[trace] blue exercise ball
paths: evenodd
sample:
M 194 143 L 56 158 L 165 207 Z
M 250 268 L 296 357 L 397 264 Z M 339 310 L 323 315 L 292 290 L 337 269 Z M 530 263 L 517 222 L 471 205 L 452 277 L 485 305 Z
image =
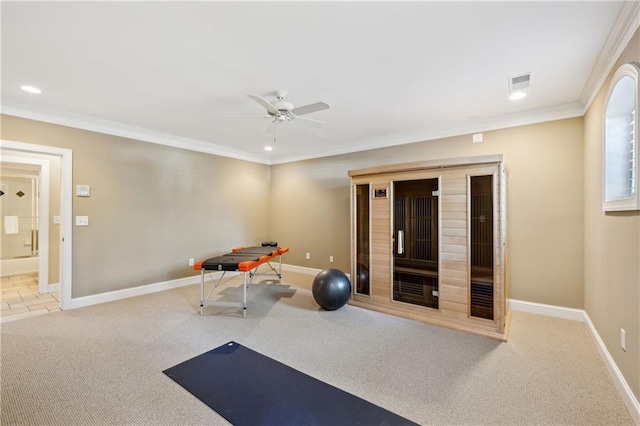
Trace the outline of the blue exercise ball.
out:
M 335 310 L 345 305 L 349 300 L 351 293 L 351 284 L 349 279 L 345 273 L 336 269 L 326 269 L 317 274 L 313 281 L 312 290 L 314 299 L 320 306 L 326 310 Z

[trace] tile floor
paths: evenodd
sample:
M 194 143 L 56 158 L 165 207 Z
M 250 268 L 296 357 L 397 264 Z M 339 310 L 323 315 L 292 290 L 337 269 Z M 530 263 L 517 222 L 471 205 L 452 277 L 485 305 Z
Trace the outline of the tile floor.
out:
M 3 323 L 33 316 L 47 314 L 53 312 L 60 311 L 59 295 L 55 293 L 45 294 L 38 294 L 38 283 L 37 276 L 13 276 L 0 278 L 0 323 Z

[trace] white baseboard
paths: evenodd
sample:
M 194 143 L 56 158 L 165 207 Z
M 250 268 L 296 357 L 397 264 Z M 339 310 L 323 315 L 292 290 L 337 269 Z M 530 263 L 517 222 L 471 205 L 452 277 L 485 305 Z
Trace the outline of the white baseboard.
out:
M 591 337 L 608 371 L 623 399 L 628 410 L 635 423 L 640 425 L 640 404 L 620 371 L 613 358 L 609 352 L 585 310 L 535 303 L 519 300 L 509 299 L 509 307 L 514 311 L 524 312 L 584 322 L 587 326 Z
M 632 417 L 637 425 L 640 425 L 640 403 L 633 393 L 618 367 L 595 328 L 587 313 L 584 311 L 584 319 L 590 332 L 592 338 L 604 363 L 618 390 L 621 394 L 626 405 Z
M 509 308 L 515 311 L 531 313 L 558 318 L 584 322 L 585 311 L 584 310 L 551 305 L 542 304 L 519 300 L 509 299 Z
M 83 307 L 134 297 L 186 286 L 196 284 L 200 282 L 200 274 L 192 276 L 174 280 L 151 284 L 125 289 L 88 296 L 73 298 L 71 300 L 71 309 Z M 206 275 L 212 275 L 219 276 L 220 272 L 213 272 Z M 227 276 L 237 275 L 237 273 L 227 273 Z
M 288 271 L 306 274 L 311 275 L 316 275 L 323 270 L 320 269 L 304 267 L 295 265 L 283 264 L 282 263 L 282 268 L 284 271 Z M 347 277 L 350 277 L 350 273 L 346 273 Z
M 60 291 L 60 283 L 55 283 L 53 284 L 48 284 L 47 287 L 47 293 L 55 293 Z
M 285 264 L 283 262 L 282 267 L 283 271 L 288 271 L 306 274 L 311 275 L 316 275 L 322 270 L 318 269 L 305 267 L 295 265 Z

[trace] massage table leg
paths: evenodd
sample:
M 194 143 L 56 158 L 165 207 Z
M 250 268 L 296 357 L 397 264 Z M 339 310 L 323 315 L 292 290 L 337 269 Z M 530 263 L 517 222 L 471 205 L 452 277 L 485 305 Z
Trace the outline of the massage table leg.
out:
M 243 318 L 246 318 L 247 302 L 247 272 L 244 272 L 243 275 Z
M 203 314 L 204 299 L 205 285 L 205 277 L 204 275 L 205 271 L 203 268 L 201 271 L 201 290 L 200 309 L 200 316 L 204 315 Z

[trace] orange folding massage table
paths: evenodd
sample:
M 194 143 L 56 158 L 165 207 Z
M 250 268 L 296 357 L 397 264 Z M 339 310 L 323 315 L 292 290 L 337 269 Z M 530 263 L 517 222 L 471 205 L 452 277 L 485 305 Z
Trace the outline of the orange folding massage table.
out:
M 280 280 L 282 276 L 282 255 L 290 250 L 286 247 L 278 247 L 274 245 L 264 245 L 268 243 L 263 243 L 263 246 L 251 247 L 239 247 L 232 249 L 231 253 L 201 261 L 194 264 L 194 270 L 201 270 L 201 288 L 200 315 L 202 315 L 204 306 L 208 305 L 225 306 L 240 306 L 243 310 L 243 317 L 246 318 L 247 302 L 247 295 L 254 278 L 257 276 L 277 276 Z M 213 290 L 223 283 L 226 273 L 229 272 L 240 272 L 243 276 L 243 298 L 242 303 L 216 300 L 210 300 Z M 205 297 L 205 271 L 221 271 L 222 275 L 217 280 L 213 280 L 213 285 Z M 266 264 L 271 268 L 271 272 L 258 272 L 258 268 Z M 269 263 L 277 257 L 279 264 L 277 270 Z

